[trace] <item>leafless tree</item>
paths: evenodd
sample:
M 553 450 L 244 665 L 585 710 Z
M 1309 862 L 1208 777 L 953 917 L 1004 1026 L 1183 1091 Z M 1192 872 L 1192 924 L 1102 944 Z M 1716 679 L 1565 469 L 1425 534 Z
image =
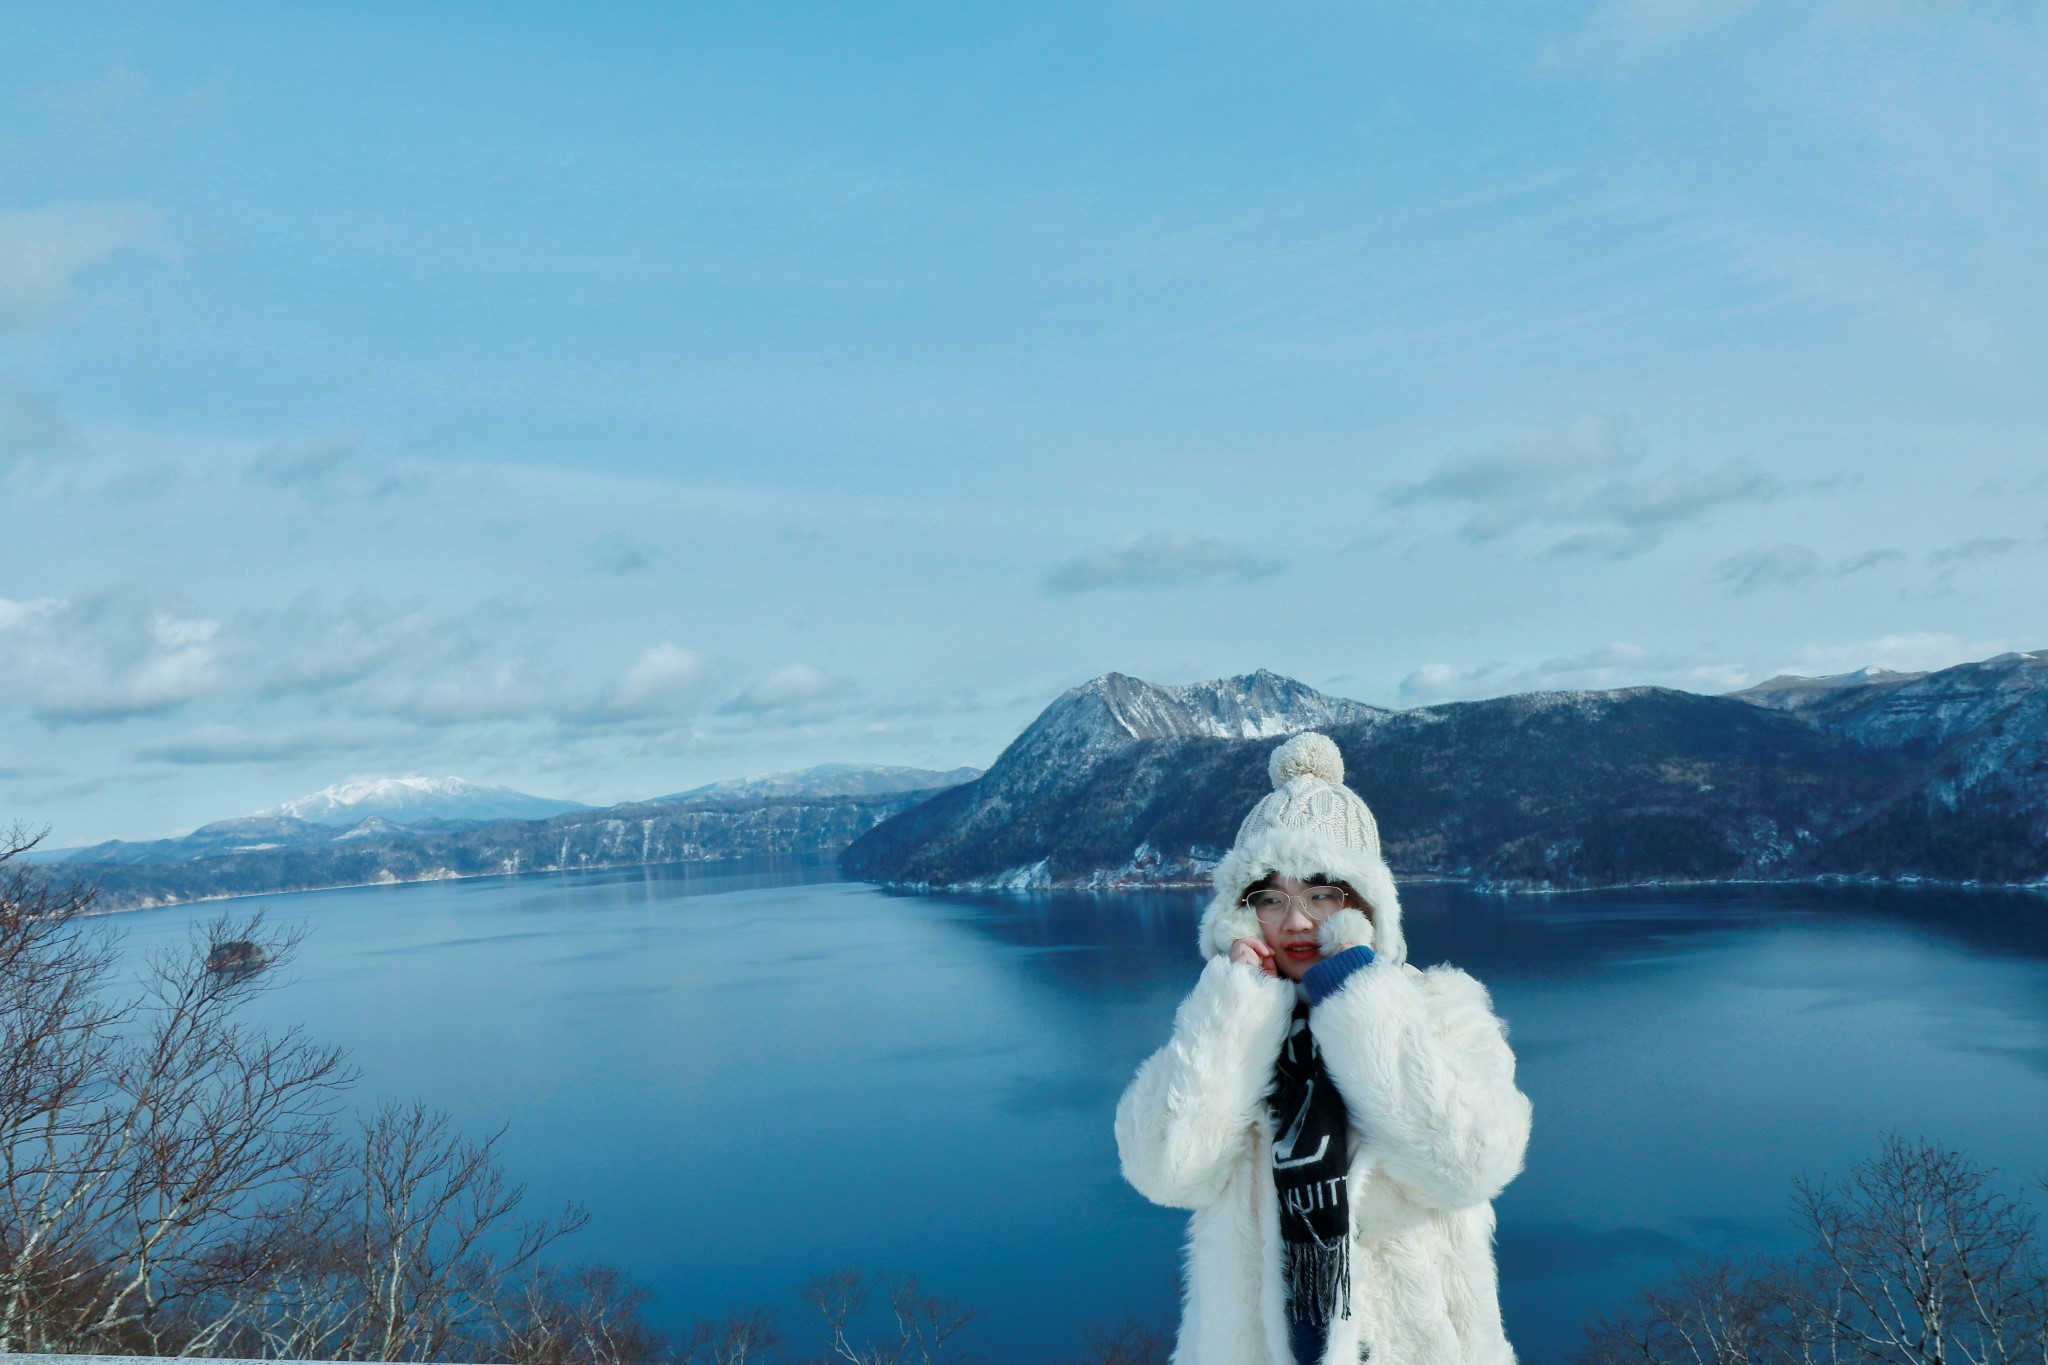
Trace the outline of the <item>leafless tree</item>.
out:
M 676 1358 L 676 1365 L 766 1365 L 788 1359 L 779 1350 L 783 1342 L 772 1311 L 756 1309 L 718 1324 L 700 1323 L 693 1330 Z
M 1842 1184 L 1803 1180 L 1796 1187 L 1796 1207 L 1813 1244 L 1801 1309 L 1847 1354 L 1904 1365 L 2002 1365 L 2048 1360 L 2048 1274 L 2037 1233 L 2037 1217 L 2023 1201 L 1996 1188 L 1992 1173 L 1951 1149 L 1891 1136 L 1876 1157 L 1855 1166 Z
M 858 1324 L 869 1306 L 872 1291 L 867 1277 L 857 1270 L 843 1270 L 812 1281 L 797 1295 L 817 1313 L 824 1332 L 830 1359 L 854 1365 L 934 1365 L 963 1358 L 950 1352 L 953 1339 L 972 1321 L 972 1311 L 923 1293 L 914 1279 L 906 1277 L 881 1279 L 887 1322 L 878 1338 L 857 1342 Z
M 1588 1327 L 1587 1365 L 1810 1365 L 1812 1336 L 1796 1307 L 1801 1297 L 1786 1268 L 1768 1261 L 1745 1263 L 1722 1257 L 1695 1265 L 1668 1282 L 1642 1291 L 1632 1312 L 1598 1318 Z
M 294 1030 L 268 1035 L 236 1020 L 237 1011 L 273 978 L 275 969 L 227 974 L 206 969 L 208 953 L 227 939 L 256 942 L 272 965 L 289 961 L 297 936 L 265 928 L 260 917 L 221 918 L 149 963 L 140 1000 L 113 1005 L 102 990 L 114 957 L 107 936 L 79 917 L 92 901 L 89 890 L 50 883 L 17 861 L 35 842 L 18 831 L 0 848 L 0 1032 L 6 1046 L 0 1081 L 0 1350 L 203 1350 L 234 1325 L 237 1313 L 194 1314 L 200 1303 L 239 1303 L 277 1264 L 258 1252 L 283 1211 L 300 1205 L 331 1151 L 330 1117 L 350 1074 L 338 1051 L 311 1043 Z
M 567 1278 L 538 1259 L 555 1240 L 581 1227 L 586 1217 L 573 1206 L 552 1219 L 522 1218 L 523 1188 L 509 1184 L 492 1154 L 497 1135 L 478 1143 L 452 1131 L 446 1116 L 418 1104 L 393 1104 L 360 1121 L 358 1134 L 340 1145 L 310 1203 L 281 1223 L 297 1256 L 249 1318 L 257 1354 L 298 1358 L 411 1360 L 471 1357 L 612 1362 L 624 1357 L 576 1352 L 622 1349 L 650 1335 L 638 1315 L 645 1298 L 611 1271 L 592 1267 Z
M 648 1328 L 642 1312 L 650 1296 L 614 1267 L 591 1262 L 564 1274 L 546 1266 L 519 1279 L 516 1293 L 495 1298 L 503 1356 L 519 1365 L 651 1365 L 671 1359 L 666 1337 Z M 705 1365 L 749 1365 L 747 1355 L 730 1353 L 708 1360 Z M 682 1365 L 698 1365 L 690 1343 L 679 1358 Z
M 1893 1136 L 1838 1184 L 1804 1178 L 1795 1184 L 1794 1205 L 1809 1246 L 1799 1255 L 1740 1264 L 1726 1259 L 1705 1263 L 1640 1294 L 1632 1311 L 1590 1324 L 1583 1365 L 1840 1365 L 1850 1361 L 1905 1365 L 2044 1365 L 2048 1360 L 2048 1288 L 2035 1216 L 2022 1200 L 1997 1188 L 1993 1173 L 1951 1149 Z
M 1167 1365 L 1174 1344 L 1172 1333 L 1156 1326 L 1134 1320 L 1128 1320 L 1113 1328 L 1093 1328 L 1084 1330 L 1087 1352 L 1077 1361 L 1077 1365 Z
M 19 828 L 0 837 L 0 1350 L 375 1359 L 501 1359 L 577 1365 L 640 1365 L 665 1353 L 640 1314 L 646 1296 L 603 1266 L 562 1274 L 542 1264 L 542 1253 L 585 1221 L 579 1209 L 532 1220 L 493 1155 L 497 1136 L 473 1142 L 424 1105 L 386 1105 L 348 1130 L 336 1117 L 354 1074 L 338 1050 L 314 1044 L 295 1029 L 267 1033 L 242 1021 L 240 1011 L 289 964 L 301 934 L 266 925 L 261 915 L 219 916 L 147 964 L 138 998 L 118 1002 L 109 990 L 115 948 L 105 922 L 86 918 L 93 894 L 21 864 L 36 838 Z

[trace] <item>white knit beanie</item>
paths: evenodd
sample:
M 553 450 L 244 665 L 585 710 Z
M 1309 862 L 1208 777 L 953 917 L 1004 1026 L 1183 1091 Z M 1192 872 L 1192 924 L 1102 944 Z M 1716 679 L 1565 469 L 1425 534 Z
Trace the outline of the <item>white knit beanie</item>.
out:
M 1377 823 L 1363 800 L 1343 784 L 1344 762 L 1334 742 L 1323 734 L 1305 731 L 1274 749 L 1268 767 L 1274 790 L 1257 803 L 1243 821 L 1234 845 L 1213 874 L 1215 893 L 1201 920 L 1200 944 L 1205 956 L 1227 955 L 1234 940 L 1261 934 L 1255 914 L 1239 902 L 1247 886 L 1270 874 L 1306 879 L 1319 875 L 1346 883 L 1372 908 L 1369 928 L 1356 911 L 1341 911 L 1326 927 L 1326 936 L 1341 942 L 1366 942 L 1378 956 L 1397 964 L 1407 960 L 1398 899 L 1391 873 L 1382 856 Z

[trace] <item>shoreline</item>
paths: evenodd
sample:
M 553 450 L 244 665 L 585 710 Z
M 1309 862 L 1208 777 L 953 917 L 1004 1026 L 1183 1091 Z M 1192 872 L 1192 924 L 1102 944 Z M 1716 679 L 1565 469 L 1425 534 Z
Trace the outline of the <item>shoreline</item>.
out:
M 1458 884 L 1481 894 L 1502 897 L 1558 897 L 1621 890 L 1741 887 L 1850 886 L 2025 893 L 2048 898 L 2048 879 L 2025 882 L 2001 882 L 1905 875 L 1827 873 L 1790 877 L 1684 878 L 1652 877 L 1571 885 L 1529 881 L 1497 880 L 1465 874 L 1394 872 L 1397 885 Z M 1176 878 L 1153 880 L 1122 880 L 1107 882 L 1087 879 L 1024 883 L 1008 877 L 955 883 L 860 881 L 907 894 L 1035 895 L 1040 894 L 1112 894 L 1155 891 L 1208 890 L 1209 879 Z
M 1397 885 L 1455 884 L 1496 897 L 1562 897 L 1611 891 L 1735 887 L 1847 886 L 2022 893 L 2048 898 L 2048 879 L 2026 882 L 1997 882 L 1917 876 L 1830 873 L 1791 877 L 1684 878 L 1652 877 L 1577 885 L 1507 880 L 1435 872 L 1395 873 Z M 758 862 L 831 859 L 836 872 L 836 854 L 811 853 L 780 855 L 751 855 L 644 863 L 624 863 L 459 873 L 443 869 L 425 876 L 266 889 L 199 896 L 154 898 L 84 911 L 94 917 L 264 898 L 466 881 L 629 871 L 638 869 L 711 868 Z M 957 883 L 889 882 L 842 874 L 844 879 L 902 894 L 1031 896 L 1057 893 L 1106 895 L 1208 890 L 1208 877 L 1085 879 L 1063 882 L 1028 880 L 1012 875 Z
M 460 882 L 673 868 L 704 868 L 753 863 L 790 862 L 811 859 L 836 859 L 836 854 L 813 853 L 751 854 L 720 858 L 532 868 L 469 873 L 458 873 L 443 869 L 434 874 L 405 878 L 390 877 L 374 880 L 235 892 L 189 897 L 173 897 L 85 910 L 83 917 L 100 917 L 272 897 L 283 897 L 339 891 L 392 888 Z

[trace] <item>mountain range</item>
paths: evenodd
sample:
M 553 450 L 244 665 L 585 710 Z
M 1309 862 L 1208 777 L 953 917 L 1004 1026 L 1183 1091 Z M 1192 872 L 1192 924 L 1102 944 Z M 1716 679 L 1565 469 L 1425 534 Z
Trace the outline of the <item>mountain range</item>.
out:
M 716 782 L 653 800 L 658 803 L 674 803 L 746 799 L 838 796 L 876 796 L 949 787 L 978 778 L 983 770 L 969 766 L 943 771 L 912 767 L 827 763 L 805 769 Z
M 865 829 L 947 785 L 979 776 L 979 769 L 935 770 L 838 763 L 713 784 L 649 801 L 595 808 L 454 778 L 402 778 L 343 783 L 256 814 L 214 822 L 178 838 L 107 843 L 45 853 L 37 861 L 99 886 L 101 907 L 119 909 L 232 896 L 480 875 L 836 852 Z
M 1345 757 L 1348 783 L 1373 806 L 1395 871 L 1465 877 L 1501 887 L 1560 888 L 1639 882 L 1847 876 L 2005 883 L 2048 882 L 2048 650 L 1916 674 L 1870 670 L 1829 678 L 1781 677 L 1725 697 L 1647 687 L 1533 694 L 1394 712 L 1338 700 L 1267 672 L 1183 687 L 1160 687 L 1112 673 L 1059 697 L 976 781 L 947 790 L 864 833 L 841 855 L 842 868 L 863 879 L 905 886 L 972 888 L 1093 887 L 1200 882 L 1234 838 L 1237 823 L 1268 786 L 1264 763 L 1274 737 L 1313 728 L 1329 733 Z
M 1396 711 L 1331 696 L 1272 672 L 1173 687 L 1108 673 L 1059 696 L 983 773 L 833 764 L 706 785 L 648 801 L 595 809 L 448 779 L 349 784 L 172 839 L 60 851 L 65 873 L 99 883 L 106 909 L 369 883 L 793 854 L 838 854 L 854 877 L 905 887 L 1005 889 L 1200 884 L 1267 785 L 1265 761 L 1276 739 L 1311 728 L 1330 734 L 1346 759 L 1348 783 L 1372 804 L 1396 872 L 1460 877 L 1500 888 L 1554 889 L 1650 882 L 1852 877 L 2048 885 L 2048 650 L 1919 674 L 1870 669 L 1833 677 L 1779 677 L 1723 697 L 1651 687 L 1540 693 Z M 539 818 L 476 818 L 491 800 L 571 807 Z

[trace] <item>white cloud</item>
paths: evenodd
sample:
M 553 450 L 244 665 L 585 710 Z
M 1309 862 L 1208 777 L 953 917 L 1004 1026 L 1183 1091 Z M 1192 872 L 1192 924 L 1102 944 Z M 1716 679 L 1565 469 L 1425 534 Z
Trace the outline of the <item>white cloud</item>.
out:
M 594 700 L 570 713 L 566 719 L 577 724 L 601 724 L 683 717 L 701 709 L 718 673 L 700 654 L 666 642 L 647 648 L 621 676 L 601 690 Z
M 224 677 L 221 623 L 130 589 L 119 589 L 80 599 L 0 600 L 0 702 L 24 706 L 47 724 L 80 724 L 162 714 L 221 689 Z
M 102 205 L 72 205 L 0 213 L 0 330 L 41 325 L 55 318 L 74 295 L 76 277 L 88 267 L 146 239 L 155 222 L 154 214 L 137 208 Z
M 1498 661 L 1463 667 L 1431 663 L 1409 674 L 1398 687 L 1402 698 L 1417 705 L 1552 690 L 1598 690 L 1651 684 L 1704 693 L 1719 693 L 1739 688 L 1751 679 L 1748 669 L 1702 656 L 1653 649 L 1628 643 L 1616 643 L 1521 667 Z
M 1644 452 L 1620 422 L 1587 417 L 1561 429 L 1523 433 L 1501 450 L 1445 460 L 1424 480 L 1388 489 L 1385 500 L 1396 508 L 1450 507 L 1463 516 L 1457 531 L 1466 540 L 1483 543 L 1535 530 L 1550 534 L 1549 555 L 1628 559 L 1652 549 L 1676 529 L 1700 525 L 1725 508 L 1766 503 L 1790 491 L 1783 483 L 1745 461 L 1731 461 L 1705 471 L 1676 467 L 1645 474 L 1630 474 L 1644 462 Z
M 792 665 L 774 671 L 747 686 L 721 709 L 725 714 L 740 715 L 777 714 L 814 717 L 851 692 L 852 686 L 849 681 L 831 676 L 816 668 L 806 665 Z
M 1127 538 L 1116 546 L 1055 564 L 1044 573 L 1041 586 L 1049 595 L 1065 597 L 1102 590 L 1181 587 L 1219 579 L 1243 583 L 1270 576 L 1285 567 L 1281 562 L 1264 559 L 1228 542 L 1187 532 L 1156 532 Z
M 351 685 L 408 660 L 422 660 L 450 649 L 451 627 L 416 604 L 393 604 L 372 594 L 359 593 L 332 605 L 323 594 L 307 592 L 280 611 L 251 613 L 237 620 L 238 631 L 259 643 L 259 690 L 273 695 L 326 692 Z
M 522 656 L 497 655 L 433 660 L 432 666 L 406 672 L 388 671 L 355 691 L 354 698 L 359 713 L 397 718 L 433 728 L 474 722 L 536 718 L 555 711 L 558 696 L 552 675 Z
M 333 604 L 321 593 L 307 593 L 282 610 L 244 613 L 230 622 L 238 691 L 267 698 L 317 695 L 338 711 L 438 728 L 475 722 L 546 718 L 565 707 L 567 694 L 558 671 L 515 641 L 523 609 L 503 599 L 491 599 L 453 615 L 434 612 L 421 602 L 396 602 L 363 592 Z

